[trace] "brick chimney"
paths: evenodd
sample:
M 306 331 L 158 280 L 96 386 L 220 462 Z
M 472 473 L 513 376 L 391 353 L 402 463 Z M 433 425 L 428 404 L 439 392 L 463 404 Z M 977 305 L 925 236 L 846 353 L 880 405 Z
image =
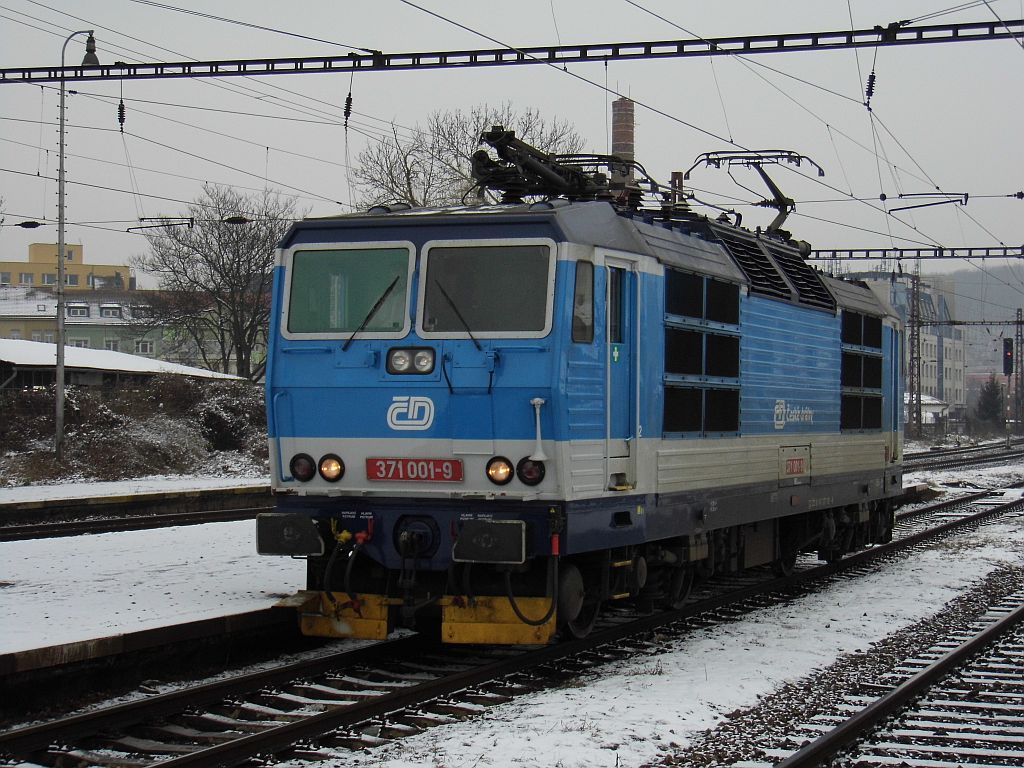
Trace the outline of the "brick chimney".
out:
M 635 160 L 635 124 L 634 117 L 636 104 L 624 96 L 612 102 L 612 130 L 611 153 L 618 156 L 627 161 Z M 631 168 L 626 174 L 614 173 L 611 180 L 613 186 L 624 186 L 633 182 L 633 173 Z
M 611 153 L 622 157 L 628 160 L 634 160 L 635 142 L 635 123 L 634 119 L 635 109 L 634 102 L 624 96 L 612 102 L 612 132 Z

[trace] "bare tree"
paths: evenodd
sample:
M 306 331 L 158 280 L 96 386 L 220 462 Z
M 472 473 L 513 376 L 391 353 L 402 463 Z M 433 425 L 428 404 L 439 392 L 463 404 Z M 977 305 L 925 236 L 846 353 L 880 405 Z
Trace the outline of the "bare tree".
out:
M 458 205 L 473 187 L 470 158 L 478 148 L 480 133 L 498 124 L 514 131 L 519 138 L 543 151 L 553 153 L 576 153 L 583 148 L 583 139 L 568 122 L 555 119 L 549 123 L 533 108 L 518 113 L 508 102 L 497 106 L 484 104 L 472 108 L 468 113 L 460 110 L 438 111 L 431 114 L 425 128 L 418 126 L 407 137 L 394 130 L 392 136 L 379 138 L 358 155 L 354 171 L 355 185 L 359 191 L 358 206 L 365 207 L 384 203 L 405 202 L 415 207 Z
M 212 370 L 230 371 L 229 363 L 234 356 L 234 345 L 230 336 L 230 323 L 225 316 L 225 307 L 192 290 L 159 290 L 146 292 L 145 305 L 134 305 L 131 310 L 132 325 L 146 332 L 155 331 L 161 335 L 162 357 L 182 364 L 205 367 Z
M 270 296 L 274 251 L 289 225 L 302 214 L 296 210 L 296 201 L 268 189 L 248 196 L 232 188 L 207 184 L 184 216 L 190 226 L 169 225 L 151 231 L 148 237 L 150 253 L 133 258 L 133 266 L 157 276 L 161 292 L 150 301 L 146 322 L 171 327 L 170 344 L 190 343 L 209 367 L 248 377 L 254 372 L 254 355 L 265 342 L 270 309 Z

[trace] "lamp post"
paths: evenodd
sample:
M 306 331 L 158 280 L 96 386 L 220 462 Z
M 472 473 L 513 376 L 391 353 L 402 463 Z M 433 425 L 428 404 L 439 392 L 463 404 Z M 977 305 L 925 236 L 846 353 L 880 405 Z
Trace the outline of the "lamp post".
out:
M 88 35 L 85 54 L 81 66 L 99 66 L 99 61 L 95 51 L 95 41 L 92 30 L 75 31 L 67 37 L 62 47 L 61 58 L 62 75 L 60 80 L 59 101 L 59 154 L 58 177 L 58 243 L 57 266 L 57 294 L 56 375 L 55 441 L 54 445 L 56 461 L 63 462 L 65 382 L 65 316 L 64 299 L 65 277 L 65 81 L 63 74 L 67 44 L 76 36 L 83 34 Z

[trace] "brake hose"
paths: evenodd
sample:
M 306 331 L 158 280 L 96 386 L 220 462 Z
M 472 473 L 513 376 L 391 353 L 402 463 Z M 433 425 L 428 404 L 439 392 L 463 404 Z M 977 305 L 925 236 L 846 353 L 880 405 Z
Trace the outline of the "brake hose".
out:
M 340 543 L 336 542 L 326 565 L 323 576 L 323 582 L 324 592 L 329 600 L 333 603 L 338 603 L 330 588 L 331 583 L 330 578 L 337 555 L 341 547 Z
M 358 598 L 351 588 L 351 576 L 356 556 L 361 546 L 358 540 L 353 546 L 348 556 L 348 560 L 345 571 L 344 580 L 344 588 L 351 601 L 355 602 Z
M 505 583 L 507 595 L 510 605 L 518 619 L 529 626 L 541 626 L 547 623 L 554 614 L 557 605 L 558 595 L 558 558 L 553 556 L 549 560 L 548 568 L 549 584 L 549 592 L 551 596 L 551 603 L 546 613 L 541 619 L 533 620 L 526 617 L 521 611 L 512 592 L 511 579 L 511 571 L 505 571 Z

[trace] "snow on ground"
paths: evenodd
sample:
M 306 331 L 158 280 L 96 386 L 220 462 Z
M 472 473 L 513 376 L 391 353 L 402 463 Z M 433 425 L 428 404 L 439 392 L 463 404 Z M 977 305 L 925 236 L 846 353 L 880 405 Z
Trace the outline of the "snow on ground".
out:
M 920 483 L 927 483 L 936 488 L 952 490 L 961 486 L 966 491 L 1000 488 L 1024 482 L 1024 464 L 946 470 L 944 471 L 924 470 L 904 474 L 904 487 Z
M 693 632 L 666 653 L 619 662 L 588 673 L 562 689 L 539 692 L 487 710 L 480 718 L 440 728 L 375 750 L 345 756 L 333 765 L 402 768 L 420 766 L 519 768 L 526 766 L 639 766 L 655 760 L 696 733 L 720 722 L 731 711 L 754 704 L 757 698 L 829 664 L 845 653 L 868 649 L 872 641 L 935 613 L 941 606 L 1003 563 L 1024 567 L 1024 521 L 1018 518 L 959 536 L 860 579 L 844 581 L 783 606 L 763 609 L 737 622 Z M 245 521 L 81 537 L 0 543 L 0 652 L 31 648 L 266 607 L 304 585 L 303 561 L 255 555 L 255 522 Z M 168 478 L 169 487 L 153 479 L 96 490 L 96 484 L 65 489 L 70 495 L 109 494 L 198 487 L 190 479 Z M 967 477 L 975 486 L 995 487 L 1024 479 L 1024 469 L 1002 468 L 949 472 L 948 483 Z M 56 487 L 37 487 L 22 490 L 26 501 Z M 3 489 L 0 502 L 12 491 Z
M 63 538 L 54 538 L 0 543 L 0 653 L 37 648 L 265 608 L 305 585 L 304 561 L 287 558 L 259 557 L 255 551 L 255 520 Z
M 256 489 L 269 486 L 269 476 L 232 476 L 210 477 L 186 476 L 152 476 L 130 480 L 106 482 L 82 482 L 47 485 L 33 485 L 17 487 L 0 487 L 0 504 L 101 497 L 122 496 L 146 493 L 209 490 L 223 488 L 250 487 Z

